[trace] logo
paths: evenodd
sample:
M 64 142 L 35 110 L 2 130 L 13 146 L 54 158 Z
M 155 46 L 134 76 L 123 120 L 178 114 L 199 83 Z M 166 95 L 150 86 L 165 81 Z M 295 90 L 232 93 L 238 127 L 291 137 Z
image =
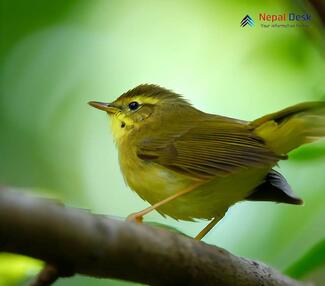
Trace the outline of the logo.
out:
M 252 27 L 263 28 L 263 29 L 268 28 L 301 28 L 310 27 L 313 20 L 313 15 L 309 13 L 284 12 L 276 14 L 270 14 L 265 12 L 261 12 L 257 14 L 259 15 L 254 15 L 255 22 L 252 17 L 247 14 L 240 22 L 240 27 L 244 27 L 248 26 Z
M 248 15 L 247 15 L 242 19 L 241 24 L 241 25 L 239 26 L 244 27 L 248 24 L 251 28 L 252 27 L 254 26 L 254 20 Z
M 259 19 L 260 21 L 277 22 L 281 22 L 279 21 L 286 22 L 287 20 L 292 21 L 311 21 L 312 17 L 311 14 L 306 13 L 302 14 L 291 13 L 275 14 L 260 13 L 259 15 Z
M 286 12 L 288 13 L 277 14 L 259 13 L 259 18 L 260 26 L 263 28 L 290 28 L 309 27 L 312 20 L 312 15 L 307 13 L 299 14 L 291 12 L 290 13 Z

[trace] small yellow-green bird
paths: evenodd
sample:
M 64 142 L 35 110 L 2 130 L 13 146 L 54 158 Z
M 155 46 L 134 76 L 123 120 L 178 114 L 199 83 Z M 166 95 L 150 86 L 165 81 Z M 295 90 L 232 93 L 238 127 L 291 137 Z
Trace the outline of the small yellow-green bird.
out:
M 201 239 L 222 218 L 230 206 L 242 200 L 268 201 L 292 204 L 302 204 L 302 200 L 295 196 L 284 177 L 278 172 L 272 169 L 279 160 L 287 159 L 287 153 L 303 144 L 315 141 L 325 135 L 325 102 L 310 102 L 302 103 L 262 117 L 251 122 L 239 120 L 223 116 L 205 113 L 197 109 L 181 96 L 170 90 L 151 84 L 142 84 L 123 94 L 111 103 L 91 101 L 90 105 L 107 112 L 111 119 L 113 136 L 118 147 L 120 167 L 127 183 L 140 197 L 150 203 L 151 207 L 129 216 L 130 220 L 141 222 L 144 215 L 155 209 L 160 213 L 181 220 L 208 219 L 212 221 L 194 238 Z

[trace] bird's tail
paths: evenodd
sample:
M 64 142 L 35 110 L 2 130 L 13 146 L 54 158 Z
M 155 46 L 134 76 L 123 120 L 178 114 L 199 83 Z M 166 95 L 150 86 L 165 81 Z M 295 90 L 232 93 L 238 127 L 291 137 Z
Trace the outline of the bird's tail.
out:
M 262 117 L 250 123 L 251 126 L 256 134 L 263 139 L 268 146 L 277 154 L 286 154 L 292 150 L 304 144 L 312 142 L 322 137 L 325 137 L 325 102 L 307 102 L 292 106 L 280 111 Z

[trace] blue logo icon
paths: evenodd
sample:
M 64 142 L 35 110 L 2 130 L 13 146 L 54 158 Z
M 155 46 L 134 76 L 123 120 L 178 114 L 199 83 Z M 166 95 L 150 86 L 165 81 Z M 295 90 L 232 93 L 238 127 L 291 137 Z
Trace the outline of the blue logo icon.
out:
M 248 26 L 253 27 L 254 25 L 254 20 L 248 15 L 247 15 L 242 19 L 241 24 L 241 25 L 239 26 L 244 27 L 247 25 L 250 25 Z

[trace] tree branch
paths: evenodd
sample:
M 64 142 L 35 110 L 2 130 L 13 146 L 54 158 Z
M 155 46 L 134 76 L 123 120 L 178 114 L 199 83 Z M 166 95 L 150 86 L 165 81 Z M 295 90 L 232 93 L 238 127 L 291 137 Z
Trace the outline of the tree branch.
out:
M 18 253 L 40 259 L 55 267 L 50 272 L 57 273 L 61 276 L 67 276 L 78 273 L 95 277 L 121 279 L 154 285 L 198 285 L 241 286 L 245 285 L 284 286 L 302 286 L 306 284 L 294 280 L 261 263 L 235 256 L 223 249 L 213 246 L 167 231 L 143 225 L 113 220 L 101 215 L 94 215 L 84 210 L 74 209 L 65 207 L 61 204 L 48 200 L 37 198 L 20 193 L 1 189 L 0 194 L 0 251 Z
M 315 11 L 319 16 L 324 26 L 325 26 L 325 4 L 323 0 L 309 0 L 310 4 L 312 5 L 315 10 Z

